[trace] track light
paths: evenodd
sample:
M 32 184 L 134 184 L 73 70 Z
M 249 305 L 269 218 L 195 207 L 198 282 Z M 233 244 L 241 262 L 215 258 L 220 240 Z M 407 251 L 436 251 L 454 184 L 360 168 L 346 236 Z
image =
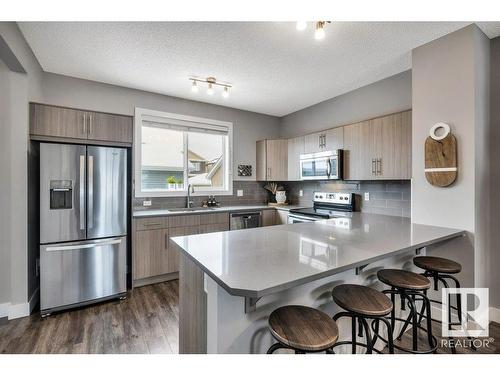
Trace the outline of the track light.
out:
M 324 28 L 325 22 L 323 21 L 318 21 L 316 24 L 316 28 L 315 32 L 314 37 L 316 40 L 321 40 L 325 38 L 325 32 Z
M 199 90 L 199 83 L 207 84 L 207 88 L 206 93 L 210 96 L 214 95 L 216 86 L 219 86 L 223 88 L 222 95 L 223 98 L 228 98 L 230 94 L 229 89 L 233 86 L 229 85 L 231 84 L 218 82 L 215 77 L 208 77 L 205 79 L 194 77 L 187 78 L 192 82 L 191 87 L 192 93 L 197 93 Z
M 307 27 L 307 22 L 305 21 L 297 21 L 296 26 L 296 28 L 298 31 L 302 31 L 306 29 Z
M 209 95 L 213 95 L 214 93 L 214 91 L 212 83 L 208 83 L 207 94 Z

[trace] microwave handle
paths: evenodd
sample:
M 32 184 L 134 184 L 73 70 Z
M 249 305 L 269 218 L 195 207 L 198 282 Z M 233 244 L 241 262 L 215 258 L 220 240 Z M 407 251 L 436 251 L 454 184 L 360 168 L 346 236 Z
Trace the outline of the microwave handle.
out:
M 331 161 L 329 158 L 327 161 L 327 177 L 330 178 L 331 172 Z

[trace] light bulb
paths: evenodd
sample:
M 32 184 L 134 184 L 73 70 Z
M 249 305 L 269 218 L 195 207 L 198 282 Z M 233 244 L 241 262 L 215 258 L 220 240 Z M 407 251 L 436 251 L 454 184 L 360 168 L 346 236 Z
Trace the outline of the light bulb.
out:
M 196 81 L 193 81 L 192 86 L 191 88 L 192 92 L 197 93 L 199 90 L 199 88 Z
M 229 88 L 226 86 L 225 86 L 223 91 L 222 94 L 223 98 L 228 98 L 229 96 Z
M 212 83 L 210 83 L 208 84 L 207 93 L 209 95 L 213 95 L 214 93 L 214 91 Z
M 306 29 L 307 27 L 307 22 L 305 21 L 297 21 L 296 26 L 296 28 L 298 31 L 302 31 Z
M 316 27 L 315 34 L 314 36 L 316 40 L 320 40 L 325 38 L 324 23 L 324 22 L 319 21 L 321 22 L 317 22 Z

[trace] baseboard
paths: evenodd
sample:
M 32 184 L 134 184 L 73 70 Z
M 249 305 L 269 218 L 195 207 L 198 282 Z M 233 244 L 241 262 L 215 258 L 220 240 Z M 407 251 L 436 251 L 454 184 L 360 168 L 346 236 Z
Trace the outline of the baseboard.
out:
M 490 305 L 489 314 L 489 320 L 498 323 L 500 323 L 500 310 L 499 308 L 491 307 Z
M 179 272 L 173 272 L 173 273 L 155 276 L 147 278 L 133 280 L 133 287 L 139 287 L 152 284 L 163 282 L 174 280 L 179 278 Z
M 9 320 L 15 319 L 28 316 L 30 315 L 29 304 L 27 301 L 26 303 L 14 304 L 10 304 L 9 308 L 8 317 Z
M 9 312 L 10 303 L 4 303 L 0 304 L 0 318 L 7 317 Z

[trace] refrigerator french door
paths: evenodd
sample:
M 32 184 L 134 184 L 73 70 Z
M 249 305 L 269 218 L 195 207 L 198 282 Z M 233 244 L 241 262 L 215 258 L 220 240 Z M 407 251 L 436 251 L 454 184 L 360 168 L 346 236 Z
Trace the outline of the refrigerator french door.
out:
M 40 257 L 41 309 L 42 315 L 47 315 L 54 311 L 90 303 L 109 298 L 119 297 L 126 293 L 127 163 L 127 153 L 125 149 L 106 147 L 63 144 L 40 143 Z

